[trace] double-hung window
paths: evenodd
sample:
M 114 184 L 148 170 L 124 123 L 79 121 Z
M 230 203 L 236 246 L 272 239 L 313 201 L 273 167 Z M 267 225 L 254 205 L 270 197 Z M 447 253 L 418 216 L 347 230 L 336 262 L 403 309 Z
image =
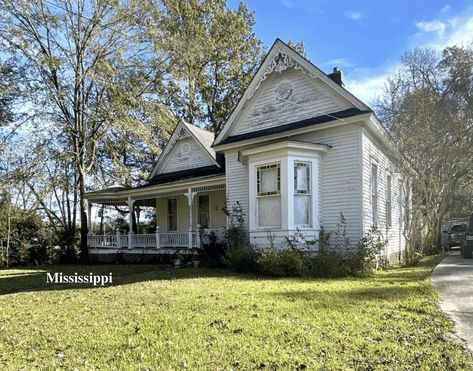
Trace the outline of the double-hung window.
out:
M 404 187 L 403 182 L 401 179 L 398 184 L 398 193 L 399 191 L 398 198 L 398 211 L 399 219 L 398 221 L 399 227 L 402 227 L 403 221 L 403 213 L 404 193 Z
M 280 227 L 281 223 L 281 193 L 280 164 L 270 164 L 257 167 L 257 218 L 259 227 Z
M 295 162 L 294 165 L 294 224 L 297 226 L 310 226 L 311 220 L 310 221 L 311 205 L 311 168 L 309 162 Z
M 199 225 L 203 228 L 208 228 L 210 227 L 209 218 L 209 195 L 200 195 L 198 198 L 198 221 Z
M 372 218 L 372 225 L 377 227 L 378 221 L 378 165 L 373 163 L 371 169 L 371 206 L 372 210 L 371 214 Z
M 168 231 L 177 231 L 177 198 L 171 198 L 167 200 L 167 211 L 168 227 Z
M 386 182 L 386 224 L 388 227 L 392 227 L 392 179 L 391 175 L 387 175 Z

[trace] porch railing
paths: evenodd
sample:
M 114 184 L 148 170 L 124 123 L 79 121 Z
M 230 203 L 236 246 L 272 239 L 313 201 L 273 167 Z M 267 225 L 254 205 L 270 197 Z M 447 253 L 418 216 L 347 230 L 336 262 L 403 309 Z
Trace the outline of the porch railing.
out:
M 189 237 L 191 238 L 192 248 L 198 248 L 202 246 L 201 231 L 199 230 L 192 231 L 191 233 L 187 232 L 159 232 L 159 230 L 153 234 L 121 234 L 117 232 L 115 235 L 87 235 L 87 244 L 89 248 L 93 248 L 104 249 L 108 248 L 112 249 L 129 248 L 158 248 L 189 248 Z M 217 242 L 221 242 L 223 240 L 225 229 L 215 229 L 211 231 L 216 235 Z

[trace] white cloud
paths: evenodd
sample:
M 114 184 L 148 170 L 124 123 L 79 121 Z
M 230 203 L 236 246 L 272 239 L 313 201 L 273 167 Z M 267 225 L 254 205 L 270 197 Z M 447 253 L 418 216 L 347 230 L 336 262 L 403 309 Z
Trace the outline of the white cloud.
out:
M 334 58 L 336 59 L 329 60 L 322 63 L 321 64 L 321 65 L 331 67 L 337 67 L 344 68 L 353 67 L 353 65 L 348 59 L 344 58 Z
M 471 45 L 473 42 L 473 7 L 467 11 L 464 11 L 462 16 L 452 17 L 448 19 L 437 19 L 417 22 L 416 26 L 421 30 L 410 37 L 406 49 L 417 47 L 429 47 L 438 50 L 442 50 L 446 47 L 456 45 Z M 353 70 L 350 74 L 346 75 L 346 86 L 349 91 L 366 103 L 370 104 L 382 96 L 385 84 L 388 78 L 393 75 L 400 66 L 400 62 L 395 63 L 389 63 L 382 67 L 376 69 L 366 70 Z
M 440 37 L 444 35 L 446 28 L 446 24 L 442 22 L 438 21 L 420 21 L 422 22 L 417 22 L 415 25 L 420 31 L 429 33 L 430 32 L 436 32 Z
M 369 105 L 374 103 L 376 100 L 382 96 L 387 79 L 393 74 L 397 67 L 398 66 L 394 66 L 389 68 L 382 72 L 375 73 L 372 75 L 368 75 L 359 79 L 346 79 L 346 88 L 353 94 L 365 103 Z
M 294 6 L 294 4 L 292 0 L 279 0 L 281 4 L 282 4 L 288 8 L 293 8 Z
M 451 5 L 450 4 L 446 4 L 445 6 L 440 9 L 439 13 L 444 14 L 444 13 L 448 13 L 451 9 Z
M 344 16 L 349 19 L 354 20 L 359 20 L 363 18 L 364 18 L 363 14 L 357 11 L 348 11 L 344 13 Z

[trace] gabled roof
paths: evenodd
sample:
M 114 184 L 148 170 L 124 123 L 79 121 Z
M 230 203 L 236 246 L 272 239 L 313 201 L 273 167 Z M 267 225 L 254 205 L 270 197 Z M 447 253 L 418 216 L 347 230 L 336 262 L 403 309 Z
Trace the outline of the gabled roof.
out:
M 256 138 L 278 133 L 287 132 L 293 130 L 337 120 L 342 120 L 347 118 L 361 115 L 372 112 L 368 110 L 366 112 L 356 108 L 351 108 L 344 110 L 327 114 L 282 125 L 261 130 L 259 130 L 247 133 L 229 136 L 220 142 L 219 145 L 228 144 L 244 140 Z
M 207 155 L 209 159 L 218 169 L 222 166 L 217 159 L 217 155 L 215 151 L 211 146 L 214 140 L 214 133 L 191 124 L 185 122 L 181 119 L 174 130 L 169 140 L 160 156 L 149 177 L 150 180 L 161 173 L 169 157 L 171 150 L 178 140 L 182 137 L 183 133 L 187 133 Z
M 230 115 L 213 145 L 217 146 L 225 141 L 229 135 L 229 130 L 238 117 L 240 112 L 242 111 L 247 101 L 251 99 L 259 88 L 261 84 L 268 76 L 274 72 L 281 72 L 290 67 L 300 70 L 315 79 L 319 79 L 323 83 L 331 90 L 334 95 L 342 98 L 350 103 L 356 109 L 360 111 L 371 111 L 369 107 L 341 86 L 335 82 L 322 71 L 279 39 L 276 39 L 240 100 Z

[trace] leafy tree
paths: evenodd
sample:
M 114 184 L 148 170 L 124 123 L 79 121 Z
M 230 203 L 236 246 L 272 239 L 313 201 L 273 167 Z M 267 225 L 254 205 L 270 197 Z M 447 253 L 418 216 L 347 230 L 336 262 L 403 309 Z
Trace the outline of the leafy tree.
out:
M 242 1 L 236 10 L 228 8 L 225 0 L 165 0 L 161 1 L 152 1 L 152 7 L 144 10 L 150 18 L 147 24 L 149 35 L 155 46 L 165 50 L 170 60 L 172 77 L 167 90 L 169 99 L 176 115 L 182 117 L 190 123 L 204 125 L 218 132 L 250 81 L 262 57 L 261 41 L 254 36 L 254 16 Z M 161 33 L 155 30 L 162 29 Z
M 436 249 L 440 244 L 440 224 L 449 209 L 453 196 L 464 179 L 472 176 L 473 170 L 471 159 L 473 155 L 473 51 L 470 47 L 448 47 L 440 54 L 430 49 L 416 49 L 406 54 L 403 59 L 403 67 L 388 82 L 384 101 L 380 104 L 380 114 L 386 123 L 395 143 L 396 149 L 401 155 L 403 160 L 399 164 L 402 172 L 412 185 L 413 195 L 412 223 L 418 223 L 417 235 L 423 230 L 421 249 Z M 411 225 L 406 226 L 412 231 Z
M 26 69 L 30 88 L 28 92 L 32 109 L 36 109 L 36 117 L 42 117 L 34 123 L 53 126 L 48 132 L 67 154 L 71 156 L 77 176 L 77 186 L 81 233 L 81 252 L 83 260 L 87 259 L 86 235 L 87 230 L 85 193 L 91 170 L 97 166 L 98 151 L 107 146 L 107 140 L 113 132 L 130 133 L 145 132 L 146 121 L 141 120 L 139 113 L 142 108 L 141 98 L 155 82 L 149 77 L 158 73 L 143 64 L 143 51 L 148 47 L 140 42 L 141 30 L 127 21 L 138 5 L 133 2 L 121 3 L 113 1 L 71 0 L 4 1 L 0 6 L 0 37 L 7 50 L 20 58 Z

